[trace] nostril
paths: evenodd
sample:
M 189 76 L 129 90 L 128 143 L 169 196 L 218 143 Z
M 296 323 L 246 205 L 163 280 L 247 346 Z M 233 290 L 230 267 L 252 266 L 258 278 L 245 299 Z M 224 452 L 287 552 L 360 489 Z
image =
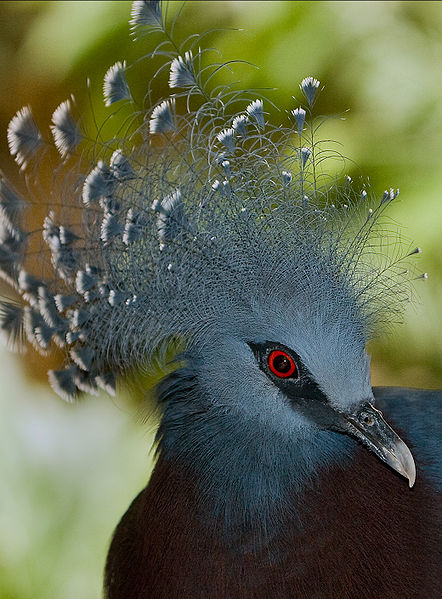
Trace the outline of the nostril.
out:
M 374 425 L 374 419 L 371 415 L 366 413 L 362 413 L 359 418 L 362 423 L 370 427 Z

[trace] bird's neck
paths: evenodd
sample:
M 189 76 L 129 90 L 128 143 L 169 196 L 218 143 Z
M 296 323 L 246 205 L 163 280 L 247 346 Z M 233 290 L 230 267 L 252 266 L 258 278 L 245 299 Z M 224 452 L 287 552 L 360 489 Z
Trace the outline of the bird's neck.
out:
M 349 439 L 335 433 L 316 430 L 314 435 L 307 431 L 289 438 L 282 433 L 268 428 L 267 423 L 258 420 L 250 421 L 244 414 L 212 404 L 195 389 L 196 381 L 188 371 L 182 369 L 174 373 L 159 386 L 158 395 L 164 406 L 164 413 L 159 432 L 159 453 L 165 462 L 185 472 L 196 483 L 198 500 L 221 526 L 227 535 L 240 535 L 247 537 L 249 530 L 253 530 L 260 538 L 259 542 L 266 542 L 269 530 L 275 531 L 287 519 L 287 507 L 296 512 L 296 497 L 302 497 L 304 491 L 317 485 L 319 477 L 337 462 L 345 463 L 355 444 Z

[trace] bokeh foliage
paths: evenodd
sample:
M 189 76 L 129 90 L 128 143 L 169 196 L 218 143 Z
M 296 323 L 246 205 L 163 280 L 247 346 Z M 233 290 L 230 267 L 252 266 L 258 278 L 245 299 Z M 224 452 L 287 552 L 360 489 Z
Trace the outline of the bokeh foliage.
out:
M 440 386 L 442 361 L 442 321 L 440 315 L 442 283 L 442 203 L 440 199 L 442 144 L 442 5 L 438 2 L 248 2 L 236 1 L 186 2 L 178 27 L 179 37 L 215 28 L 209 39 L 226 60 L 240 58 L 261 68 L 239 66 L 235 73 L 245 87 L 269 88 L 266 93 L 281 109 L 280 115 L 273 110 L 273 119 L 284 121 L 286 111 L 294 108 L 300 79 L 311 74 L 327 85 L 317 108 L 321 113 L 346 115 L 327 123 L 327 135 L 342 144 L 342 153 L 351 158 L 345 166 L 354 179 L 367 174 L 376 192 L 393 186 L 401 189 L 400 201 L 391 206 L 391 217 L 404 226 L 404 234 L 425 250 L 418 258 L 420 271 L 429 271 L 429 280 L 415 284 L 419 301 L 405 312 L 404 323 L 372 345 L 374 383 L 432 387 Z M 149 464 L 147 453 L 151 440 L 134 421 L 135 409 L 121 399 L 119 411 L 108 401 L 89 400 L 74 408 L 63 405 L 36 381 L 45 382 L 47 362 L 31 353 L 17 365 L 7 358 L 0 375 L 8 383 L 3 385 L 0 407 L 2 415 L 0 455 L 2 508 L 0 523 L 0 596 L 8 599 L 98 597 L 106 542 L 117 518 L 147 476 Z M 141 49 L 128 38 L 129 2 L 4 2 L 0 3 L 0 129 L 3 133 L 0 149 L 0 165 L 12 179 L 17 171 L 7 152 L 6 125 L 19 106 L 30 103 L 38 122 L 46 127 L 53 109 L 74 90 L 78 112 L 94 110 L 98 122 L 105 114 L 101 100 L 103 74 L 116 60 L 135 60 Z M 142 97 L 153 69 L 146 62 L 146 80 L 130 82 Z M 172 2 L 171 15 L 180 9 L 181 3 Z M 144 52 L 149 48 L 149 39 L 142 42 Z M 89 92 L 85 78 L 92 79 Z

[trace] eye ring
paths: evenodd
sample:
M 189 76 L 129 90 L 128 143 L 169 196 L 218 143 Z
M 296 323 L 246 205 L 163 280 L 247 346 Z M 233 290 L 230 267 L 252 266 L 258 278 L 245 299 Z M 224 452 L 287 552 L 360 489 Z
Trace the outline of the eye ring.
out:
M 297 374 L 297 368 L 295 363 L 292 357 L 287 353 L 281 350 L 274 350 L 269 353 L 268 359 L 268 366 L 270 370 L 273 374 L 279 378 L 287 378 L 292 377 Z

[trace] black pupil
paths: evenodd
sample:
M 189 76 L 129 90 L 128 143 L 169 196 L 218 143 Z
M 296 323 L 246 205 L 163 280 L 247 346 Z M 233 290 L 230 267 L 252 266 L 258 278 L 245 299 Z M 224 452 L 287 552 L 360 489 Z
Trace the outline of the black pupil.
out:
M 288 372 L 291 368 L 291 363 L 287 356 L 282 355 L 278 355 L 273 361 L 273 365 L 276 371 L 283 374 Z

